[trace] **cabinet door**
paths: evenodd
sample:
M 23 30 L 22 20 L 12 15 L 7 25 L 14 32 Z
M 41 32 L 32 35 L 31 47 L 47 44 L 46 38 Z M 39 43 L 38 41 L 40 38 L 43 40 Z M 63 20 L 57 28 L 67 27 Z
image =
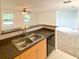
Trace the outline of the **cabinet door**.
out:
M 33 47 L 29 49 L 20 55 L 20 59 L 37 59 L 37 51 L 36 46 L 33 46 Z
M 18 55 L 17 57 L 13 58 L 16 59 L 20 59 Z
M 47 55 L 47 44 L 46 39 L 41 41 L 37 44 L 38 48 L 38 59 L 46 59 Z

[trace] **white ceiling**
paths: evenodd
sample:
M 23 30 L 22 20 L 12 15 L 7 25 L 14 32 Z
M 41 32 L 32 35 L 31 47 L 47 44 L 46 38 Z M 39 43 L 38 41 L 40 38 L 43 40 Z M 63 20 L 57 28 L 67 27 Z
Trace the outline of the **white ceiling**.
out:
M 25 7 L 25 8 L 32 9 L 36 10 L 34 9 L 39 10 L 43 10 L 56 9 L 69 8 L 74 8 L 72 7 L 77 8 L 79 8 L 79 0 L 70 0 L 73 2 L 66 4 L 62 3 L 67 0 L 1 0 L 2 6 L 2 7 L 6 7 L 11 8 L 9 7 L 13 8 L 12 7 L 16 9 L 21 9 Z

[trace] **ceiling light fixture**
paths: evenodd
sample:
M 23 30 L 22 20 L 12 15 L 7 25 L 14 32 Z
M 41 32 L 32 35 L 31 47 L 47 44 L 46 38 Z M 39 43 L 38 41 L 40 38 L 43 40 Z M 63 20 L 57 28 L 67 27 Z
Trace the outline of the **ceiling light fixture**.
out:
M 28 8 L 23 8 L 22 13 L 23 14 L 28 14 L 27 10 L 26 9 Z
M 64 3 L 71 3 L 73 1 L 68 0 L 70 1 L 64 1 Z

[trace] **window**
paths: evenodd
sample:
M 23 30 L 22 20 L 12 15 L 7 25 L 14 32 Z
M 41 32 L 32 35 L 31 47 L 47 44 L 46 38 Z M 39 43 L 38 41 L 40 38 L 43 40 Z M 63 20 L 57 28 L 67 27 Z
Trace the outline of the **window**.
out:
M 29 14 L 25 14 L 24 17 L 24 21 L 25 23 L 29 23 L 31 18 L 31 15 Z
M 3 27 L 13 26 L 13 14 L 11 13 L 4 13 L 3 16 Z

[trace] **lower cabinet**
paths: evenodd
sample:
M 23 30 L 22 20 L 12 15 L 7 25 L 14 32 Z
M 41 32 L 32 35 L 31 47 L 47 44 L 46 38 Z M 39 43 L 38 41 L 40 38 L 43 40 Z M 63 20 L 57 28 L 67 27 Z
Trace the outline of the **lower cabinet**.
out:
M 20 59 L 20 56 L 18 56 L 13 59 Z
M 18 56 L 13 59 L 46 59 L 47 55 L 47 47 L 46 43 L 47 45 L 46 39 L 45 39 L 41 41 L 35 45 L 31 48 L 27 50 Z
M 30 54 L 24 53 L 20 56 L 20 59 L 37 59 L 37 53 L 35 52 Z M 30 53 L 30 52 L 29 51 L 29 53 Z
M 38 52 L 38 59 L 46 59 L 47 57 L 47 44 L 46 40 L 45 40 L 41 41 L 41 42 L 37 44 Z
M 37 48 L 38 47 L 34 46 L 33 47 L 29 49 L 20 55 L 20 59 L 37 59 Z

